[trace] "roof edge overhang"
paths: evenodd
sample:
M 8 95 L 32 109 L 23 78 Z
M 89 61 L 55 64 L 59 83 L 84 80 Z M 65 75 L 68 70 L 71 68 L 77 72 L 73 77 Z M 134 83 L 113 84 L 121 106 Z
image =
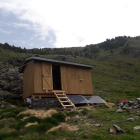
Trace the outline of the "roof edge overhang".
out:
M 91 68 L 90 69 L 94 67 L 93 65 L 89 65 L 77 63 L 72 62 L 62 61 L 51 59 L 50 59 L 39 57 L 31 56 L 33 57 L 29 57 L 25 59 L 19 71 L 21 73 L 23 73 L 24 69 L 28 63 L 30 63 L 32 61 L 40 61 L 44 62 L 55 63 L 67 65 L 76 66 L 87 68 Z

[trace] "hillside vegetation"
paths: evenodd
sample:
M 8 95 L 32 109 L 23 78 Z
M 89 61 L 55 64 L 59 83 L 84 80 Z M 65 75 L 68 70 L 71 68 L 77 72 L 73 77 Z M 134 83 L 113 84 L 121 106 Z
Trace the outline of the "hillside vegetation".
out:
M 40 57 L 51 58 L 60 60 L 65 61 L 72 61 L 74 62 L 95 65 L 95 67 L 91 70 L 92 78 L 94 93 L 96 95 L 98 94 L 106 100 L 108 100 L 112 102 L 116 101 L 116 97 L 121 99 L 125 98 L 129 98 L 138 97 L 140 92 L 140 41 L 140 37 L 131 38 L 129 37 L 123 36 L 125 37 L 117 37 L 114 39 L 107 39 L 106 41 L 99 44 L 93 45 L 88 45 L 84 47 L 70 48 L 58 48 L 50 49 L 52 48 L 36 49 L 22 49 L 19 47 L 11 46 L 7 43 L 3 44 L 0 44 L 0 61 L 3 62 L 4 60 L 8 60 L 14 58 L 22 58 L 22 59 L 27 57 L 36 55 L 40 55 Z
M 119 108 L 115 105 L 119 102 L 126 99 L 129 101 L 135 100 L 140 97 L 140 37 L 117 37 L 114 39 L 108 39 L 104 42 L 95 45 L 91 44 L 84 47 L 68 48 L 57 48 L 31 49 L 29 50 L 25 48 L 23 49 L 19 47 L 11 46 L 7 43 L 0 45 L 0 104 L 7 103 L 9 108 L 4 109 L 0 109 L 0 140 L 33 140 L 43 140 L 50 139 L 63 140 L 61 139 L 70 140 L 80 140 L 87 139 L 106 140 L 106 139 L 110 140 L 114 139 L 115 140 L 139 140 L 140 130 L 133 131 L 134 126 L 140 126 L 139 120 L 140 118 L 140 108 L 129 110 L 123 110 L 122 114 L 115 111 Z M 94 105 L 90 107 L 78 107 L 74 110 L 70 112 L 68 111 L 62 111 L 57 108 L 58 114 L 48 118 L 48 117 L 41 119 L 31 115 L 25 115 L 20 112 L 27 110 L 26 106 L 20 98 L 22 97 L 22 84 L 21 86 L 22 75 L 18 73 L 18 68 L 22 65 L 22 61 L 27 57 L 34 56 L 36 55 L 42 57 L 60 60 L 65 61 L 70 61 L 74 62 L 87 64 L 95 66 L 91 71 L 94 95 L 98 95 L 108 102 L 116 104 L 111 108 L 109 108 L 103 104 Z M 117 133 L 113 135 L 109 133 L 109 128 L 113 128 L 113 124 L 119 125 L 122 129 L 126 131 L 125 133 Z M 67 123 L 70 126 L 74 126 L 79 128 L 73 132 L 74 131 L 67 131 L 68 127 L 69 126 L 65 125 L 65 129 L 58 126 L 62 123 Z M 47 133 L 52 127 L 59 127 L 59 130 L 57 130 Z M 34 126 L 25 127 L 27 123 L 38 123 Z M 13 76 L 14 73 L 9 71 L 15 69 L 16 69 L 16 77 Z M 14 104 L 19 107 L 14 108 L 10 108 L 11 104 Z M 127 121 L 128 118 L 134 118 L 134 121 L 132 122 Z M 11 96 L 14 95 L 20 95 L 17 100 L 17 96 Z M 66 122 L 65 122 L 65 118 L 69 118 Z M 99 128 L 96 124 L 101 124 Z M 6 72 L 7 77 L 3 76 Z M 46 107 L 45 111 L 49 110 Z M 17 83 L 13 82 L 17 80 Z M 23 117 L 28 117 L 26 119 Z

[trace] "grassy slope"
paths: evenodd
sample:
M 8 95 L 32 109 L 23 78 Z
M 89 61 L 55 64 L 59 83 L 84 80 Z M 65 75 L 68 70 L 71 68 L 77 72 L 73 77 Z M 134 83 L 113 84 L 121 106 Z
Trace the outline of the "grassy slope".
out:
M 31 139 L 38 140 L 60 140 L 64 139 L 69 140 L 81 140 L 85 139 L 92 140 L 94 139 L 99 140 L 121 140 L 138 140 L 139 138 L 140 130 L 135 131 L 134 132 L 133 127 L 140 125 L 139 119 L 140 117 L 140 113 L 137 113 L 135 109 L 131 112 L 124 111 L 123 113 L 116 113 L 117 106 L 110 109 L 102 105 L 102 106 L 89 107 L 85 108 L 77 108 L 77 109 L 70 112 L 65 111 L 61 113 L 59 113 L 59 117 L 53 117 L 53 121 L 51 118 L 41 120 L 35 117 L 30 117 L 22 122 L 21 119 L 25 116 L 23 115 L 17 117 L 17 114 L 21 111 L 25 109 L 26 108 L 15 108 L 2 110 L 0 113 L 1 116 L 0 121 L 0 139 L 3 140 L 33 140 Z M 67 122 L 68 124 L 73 126 L 73 125 L 78 127 L 80 129 L 76 132 L 62 131 L 58 131 L 50 132 L 49 134 L 45 134 L 51 127 L 58 126 L 59 122 L 64 122 L 64 114 L 63 113 L 65 113 L 66 115 L 71 117 L 71 119 Z M 113 124 L 119 125 L 123 130 L 127 130 L 125 134 L 118 133 L 113 135 L 109 134 L 109 128 L 113 128 Z M 27 127 L 27 128 L 23 126 L 30 122 L 37 122 L 40 124 L 39 125 Z M 131 122 L 127 121 L 127 118 L 131 118 L 132 117 L 134 118 L 134 122 Z M 96 127 L 95 124 L 100 124 L 103 126 L 99 127 Z M 47 121 L 45 120 L 49 120 L 49 122 Z M 62 121 L 59 120 L 61 119 Z
M 57 131 L 46 136 L 44 133 L 37 132 L 31 133 L 27 133 L 23 134 L 23 133 L 17 130 L 17 138 L 15 133 L 11 134 L 11 139 L 15 139 L 14 136 L 18 139 L 22 140 L 27 139 L 25 140 L 36 139 L 34 140 L 41 139 L 71 139 L 69 140 L 76 139 L 105 139 L 103 140 L 110 139 L 115 139 L 117 140 L 122 139 L 126 140 L 133 139 L 139 139 L 140 131 L 133 131 L 133 127 L 140 125 L 139 120 L 140 114 L 135 110 L 129 113 L 126 110 L 122 113 L 116 113 L 117 107 L 110 109 L 102 107 L 98 107 L 88 111 L 83 109 L 82 113 L 78 110 L 81 108 L 77 108 L 77 110 L 70 113 L 65 112 L 67 115 L 72 117 L 68 123 L 72 125 L 76 125 L 79 127 L 79 131 L 77 133 L 73 132 L 59 132 Z M 135 99 L 140 96 L 140 58 L 133 58 L 133 54 L 127 55 L 120 55 L 121 48 L 114 50 L 112 55 L 109 50 L 105 51 L 103 50 L 98 54 L 96 54 L 96 59 L 89 59 L 82 57 L 77 57 L 77 62 L 89 64 L 96 65 L 91 71 L 92 79 L 94 90 L 94 94 L 103 97 L 106 101 L 110 102 L 114 102 L 126 99 L 130 100 Z M 30 54 L 21 54 L 10 51 L 5 50 L 1 50 L 0 55 L 0 61 L 16 57 L 20 57 L 24 58 L 32 55 Z M 114 123 L 126 130 L 126 134 L 122 134 L 110 135 L 108 131 L 112 127 Z M 11 130 L 11 120 L 0 120 L 0 124 L 5 125 L 0 129 L 0 134 L 5 134 L 6 133 L 10 134 L 7 130 Z M 131 38 L 126 42 L 131 46 L 136 47 L 140 47 L 140 40 L 135 38 Z M 97 123 L 103 124 L 103 126 L 99 128 L 94 126 L 95 125 L 87 122 L 94 121 Z M 126 121 L 126 119 L 132 117 L 136 120 L 132 123 Z M 50 58 L 57 57 L 52 55 L 46 56 L 41 56 Z M 7 122 L 3 124 L 2 122 Z M 15 121 L 17 120 L 12 120 Z
M 96 66 L 91 70 L 93 86 L 94 88 L 94 94 L 99 95 L 110 102 L 115 102 L 122 99 L 126 98 L 130 99 L 136 96 L 136 97 L 139 96 L 140 92 L 140 74 L 139 76 L 140 70 L 140 58 L 137 58 L 133 57 L 133 54 L 127 55 L 121 55 L 120 52 L 123 48 L 121 47 L 117 49 L 113 49 L 113 55 L 109 50 L 105 51 L 101 49 L 100 53 L 97 54 L 93 56 L 93 58 L 89 59 L 84 57 L 77 57 L 73 59 L 73 58 L 69 56 L 64 56 L 72 59 L 72 60 L 76 59 L 78 63 L 82 63 L 94 65 Z M 5 50 L 0 48 L 0 61 L 2 61 L 6 59 L 10 59 L 16 57 L 26 58 L 27 57 L 32 56 L 32 54 L 18 53 L 12 52 L 14 51 Z M 136 37 L 138 38 L 128 38 L 126 44 L 129 44 L 129 46 L 138 47 L 140 48 L 140 37 Z M 39 55 L 42 57 L 52 58 L 57 56 L 59 55 Z M 94 56 L 96 56 L 96 58 L 95 59 Z M 108 95 L 106 98 L 106 94 Z M 120 95 L 122 96 L 117 96 Z

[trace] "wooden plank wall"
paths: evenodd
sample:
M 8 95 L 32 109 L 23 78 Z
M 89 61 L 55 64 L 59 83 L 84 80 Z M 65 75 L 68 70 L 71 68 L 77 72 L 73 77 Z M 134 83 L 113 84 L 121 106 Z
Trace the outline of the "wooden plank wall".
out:
M 74 94 L 89 95 L 93 95 L 93 89 L 92 85 L 90 69 L 81 67 L 77 67 L 71 66 L 61 65 L 61 82 L 62 90 L 66 92 L 66 94 Z
M 53 85 L 52 72 L 52 64 L 48 63 L 42 63 L 42 70 L 43 78 L 42 76 L 43 80 L 43 89 L 46 90 L 44 89 L 49 90 L 53 90 Z
M 37 93 L 42 94 L 40 93 L 45 93 L 45 91 L 43 89 L 43 83 L 42 70 L 42 63 L 40 62 L 35 62 L 34 67 L 34 93 Z
M 33 93 L 34 87 L 34 83 L 33 85 L 34 81 L 34 72 L 33 74 L 34 68 L 34 62 L 27 64 L 24 70 L 23 77 L 23 98 L 26 98 L 32 95 Z
M 65 65 L 61 65 L 60 63 L 61 79 L 61 84 L 62 90 L 66 92 L 66 94 L 74 94 L 89 95 L 93 95 L 93 91 L 91 77 L 90 69 L 81 67 L 77 67 Z M 44 89 L 43 91 L 43 85 L 42 68 L 42 63 L 40 62 L 35 62 L 34 65 L 34 94 L 46 95 L 44 96 L 49 97 L 53 96 L 51 92 L 46 93 Z M 81 80 L 82 78 L 82 82 Z

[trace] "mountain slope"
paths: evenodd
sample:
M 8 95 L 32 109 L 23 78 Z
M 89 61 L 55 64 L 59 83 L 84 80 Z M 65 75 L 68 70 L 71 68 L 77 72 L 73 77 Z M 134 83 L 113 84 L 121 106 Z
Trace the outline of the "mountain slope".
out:
M 21 61 L 16 65 L 17 62 L 13 61 L 11 65 L 9 59 L 15 60 L 14 59 L 14 58 L 23 59 L 30 56 L 38 55 L 39 53 L 40 57 L 43 57 L 57 59 L 64 61 L 71 61 L 79 63 L 83 63 L 92 65 L 96 66 L 91 70 L 93 86 L 95 95 L 99 95 L 109 102 L 115 102 L 122 99 L 126 98 L 130 99 L 132 98 L 139 97 L 140 93 L 140 54 L 139 56 L 140 50 L 140 37 L 131 38 L 129 37 L 119 37 L 115 39 L 108 40 L 99 44 L 93 45 L 87 45 L 86 47 L 78 48 L 74 48 L 40 49 L 42 50 L 38 49 L 27 50 L 17 49 L 17 50 L 13 47 L 8 47 L 5 49 L 3 44 L 0 45 L 0 61 L 3 63 L 0 63 L 0 67 L 5 69 L 5 67 L 4 63 L 8 63 L 10 68 L 14 67 L 15 68 L 20 67 L 18 66 L 22 65 Z M 0 86 L 1 90 L 7 90 L 2 87 L 2 83 Z M 4 74 L 3 73 L 0 69 L 0 74 Z M 11 92 L 14 93 L 14 92 L 10 90 L 7 91 Z M 1 76 L 0 80 L 2 80 Z M 49 52 L 46 51 L 49 50 Z M 42 54 L 44 53 L 45 55 Z M 10 80 L 9 83 L 11 82 Z

